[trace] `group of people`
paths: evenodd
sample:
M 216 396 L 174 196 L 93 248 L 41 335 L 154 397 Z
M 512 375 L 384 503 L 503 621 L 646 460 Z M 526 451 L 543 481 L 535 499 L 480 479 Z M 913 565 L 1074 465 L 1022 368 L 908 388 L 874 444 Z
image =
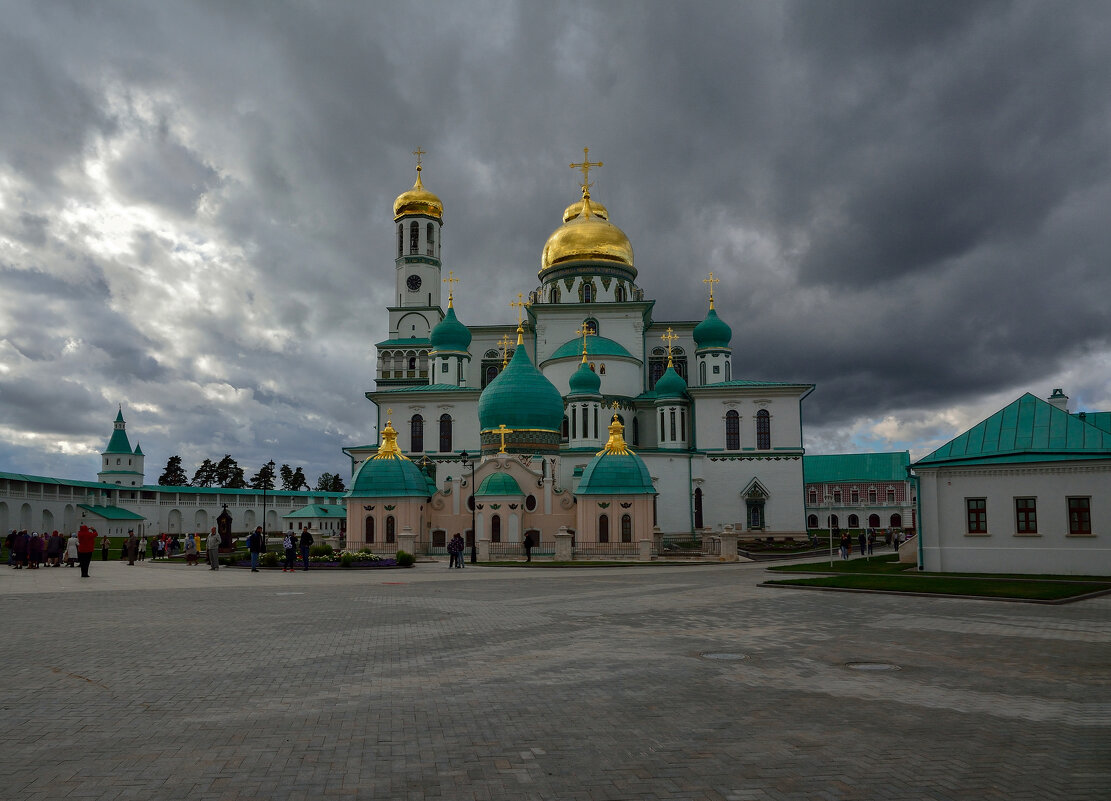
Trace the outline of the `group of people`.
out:
M 285 559 L 283 565 L 283 572 L 296 572 L 297 553 L 300 552 L 304 572 L 309 569 L 310 548 L 314 541 L 311 532 L 307 529 L 303 529 L 299 536 L 291 528 L 283 535 L 283 547 Z M 251 550 L 252 562 L 252 570 L 257 571 L 257 554 L 252 546 Z M 262 535 L 261 526 L 256 531 L 252 538 L 256 537 L 261 541 Z
M 464 560 L 463 556 L 465 548 L 465 542 L 460 533 L 455 533 L 448 543 L 447 548 L 449 556 L 449 569 L 454 568 L 462 569 Z
M 11 530 L 3 542 L 8 551 L 8 564 L 14 569 L 36 569 L 40 567 L 61 567 L 63 563 L 68 567 L 80 565 L 82 577 L 89 577 L 89 567 L 95 547 L 97 532 L 83 524 L 77 532 L 70 534 L 68 538 L 56 530 L 49 534 L 23 530 Z
M 872 556 L 877 539 L 877 535 L 874 527 L 859 531 L 857 541 L 860 555 Z M 851 557 L 853 548 L 853 540 L 848 531 L 843 531 L 835 526 L 832 531 L 833 537 L 839 540 L 839 548 L 841 559 L 846 560 Z M 886 543 L 898 550 L 900 539 L 899 532 L 887 531 L 885 537 Z

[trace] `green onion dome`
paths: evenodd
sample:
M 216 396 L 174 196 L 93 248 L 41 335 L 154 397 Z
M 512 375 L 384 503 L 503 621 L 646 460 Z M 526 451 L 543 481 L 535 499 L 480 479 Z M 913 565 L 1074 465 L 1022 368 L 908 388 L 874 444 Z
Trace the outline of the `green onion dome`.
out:
M 657 494 L 644 460 L 628 448 L 623 438 L 623 427 L 616 414 L 609 427 L 610 437 L 605 447 L 585 467 L 578 487 L 575 491 L 575 495 L 612 495 Z
M 433 329 L 430 336 L 432 352 L 445 351 L 467 352 L 472 338 L 469 329 L 458 320 L 455 314 L 451 300 L 449 300 L 449 305 L 445 317 Z
M 569 392 L 570 396 L 587 395 L 600 395 L 601 378 L 595 371 L 591 370 L 585 359 L 571 376 L 569 382 Z
M 732 334 L 731 329 L 725 322 L 720 319 L 712 305 L 705 319 L 694 328 L 693 337 L 698 348 L 729 348 Z
M 687 385 L 685 381 L 675 370 L 669 360 L 669 365 L 667 369 L 664 373 L 657 381 L 654 388 L 656 394 L 657 400 L 668 399 L 682 399 L 686 396 Z
M 497 496 L 524 495 L 519 483 L 511 476 L 503 472 L 496 472 L 483 479 L 475 493 L 476 496 L 485 496 L 490 495 Z
M 364 461 L 356 474 L 351 487 L 344 497 L 361 498 L 429 497 L 431 493 L 427 478 L 412 461 L 401 452 L 396 443 L 397 433 L 389 420 L 382 432 L 383 441 L 376 455 Z
M 523 345 L 523 329 L 518 328 L 518 343 L 513 355 L 507 365 L 483 391 L 480 397 L 478 407 L 480 430 L 484 432 L 494 430 L 504 424 L 508 429 L 550 431 L 559 432 L 562 427 L 564 410 L 563 401 L 559 391 L 531 362 Z

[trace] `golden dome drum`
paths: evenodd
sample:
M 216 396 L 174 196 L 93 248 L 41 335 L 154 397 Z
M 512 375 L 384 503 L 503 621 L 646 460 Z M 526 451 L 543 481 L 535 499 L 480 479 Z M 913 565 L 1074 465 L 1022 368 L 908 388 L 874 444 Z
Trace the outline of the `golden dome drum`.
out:
M 421 180 L 420 169 L 418 165 L 418 174 L 413 187 L 408 191 L 398 196 L 394 204 L 395 222 L 403 216 L 417 214 L 431 217 L 442 221 L 443 209 L 443 204 L 437 196 L 424 188 Z
M 598 261 L 614 263 L 633 269 L 633 250 L 629 239 L 620 229 L 598 214 L 588 195 L 579 205 L 579 214 L 565 222 L 550 236 L 542 252 L 541 274 L 560 265 L 580 261 Z

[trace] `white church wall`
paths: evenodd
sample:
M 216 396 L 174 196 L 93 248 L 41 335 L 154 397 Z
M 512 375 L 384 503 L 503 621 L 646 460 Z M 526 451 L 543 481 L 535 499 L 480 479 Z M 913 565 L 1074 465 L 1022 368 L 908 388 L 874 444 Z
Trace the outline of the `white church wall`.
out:
M 803 501 L 802 457 L 766 458 L 731 458 L 712 460 L 708 455 L 695 458 L 696 467 L 692 464 L 692 472 L 702 478 L 703 502 L 703 525 L 716 528 L 720 524 L 741 524 L 739 530 L 749 532 L 746 517 L 747 507 L 742 492 L 754 477 L 768 490 L 769 496 L 765 503 L 765 527 L 762 536 L 806 535 Z
M 610 357 L 593 357 L 588 360 L 595 365 L 595 371 L 601 380 L 600 392 L 605 395 L 622 395 L 635 396 L 641 393 L 642 373 L 640 365 L 627 360 Z M 542 371 L 544 375 L 565 397 L 568 393 L 570 376 L 581 366 L 581 356 L 577 359 L 546 364 Z

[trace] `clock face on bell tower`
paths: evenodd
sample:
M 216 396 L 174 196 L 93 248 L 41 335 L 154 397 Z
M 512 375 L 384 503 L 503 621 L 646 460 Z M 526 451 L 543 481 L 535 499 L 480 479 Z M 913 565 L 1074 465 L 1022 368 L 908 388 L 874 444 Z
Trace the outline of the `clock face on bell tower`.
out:
M 421 276 L 415 275 L 409 275 L 406 280 L 406 285 L 409 291 L 413 291 L 414 292 L 419 290 L 422 284 Z

